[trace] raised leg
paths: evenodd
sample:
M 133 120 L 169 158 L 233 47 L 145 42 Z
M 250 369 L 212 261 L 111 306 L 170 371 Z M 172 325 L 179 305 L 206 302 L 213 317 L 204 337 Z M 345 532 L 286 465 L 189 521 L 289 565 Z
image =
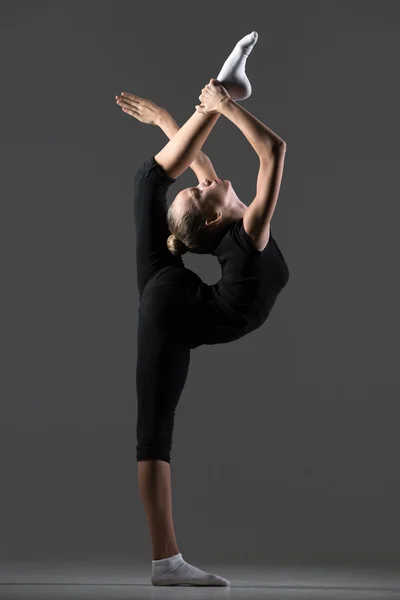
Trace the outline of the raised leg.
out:
M 155 157 L 157 161 L 171 177 L 177 178 L 189 167 L 199 154 L 212 129 L 220 116 L 220 113 L 204 114 L 196 111 L 186 122 L 173 137 Z M 251 94 L 252 89 L 251 84 L 246 74 L 245 69 L 247 59 L 258 39 L 258 32 L 254 31 L 239 40 L 223 65 L 216 79 L 225 87 L 234 100 L 242 100 L 248 98 Z
M 229 56 L 226 60 L 221 70 L 216 79 L 222 84 L 235 101 L 243 100 L 249 97 L 252 91 L 252 87 L 246 73 L 246 61 L 258 39 L 257 31 L 253 31 L 252 33 L 245 36 L 240 40 L 237 43 Z

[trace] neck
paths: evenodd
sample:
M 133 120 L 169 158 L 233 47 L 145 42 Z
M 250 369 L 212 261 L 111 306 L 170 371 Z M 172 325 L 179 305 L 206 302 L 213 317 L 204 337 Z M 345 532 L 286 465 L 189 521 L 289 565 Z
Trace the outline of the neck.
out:
M 224 208 L 223 213 L 225 219 L 227 223 L 231 223 L 237 221 L 242 218 L 247 208 L 245 204 L 239 200 L 235 202 Z

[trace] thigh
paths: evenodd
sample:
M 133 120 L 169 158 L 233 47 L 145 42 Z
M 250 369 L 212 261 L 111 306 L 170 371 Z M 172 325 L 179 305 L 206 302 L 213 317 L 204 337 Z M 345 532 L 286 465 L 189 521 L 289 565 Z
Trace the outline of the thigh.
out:
M 153 157 L 143 163 L 135 173 L 133 185 L 134 201 L 134 213 L 136 237 L 137 280 L 139 293 L 141 297 L 145 285 L 152 276 L 163 267 L 172 266 L 184 266 L 182 258 L 172 255 L 166 244 L 167 239 L 170 234 L 167 225 L 166 217 L 168 208 L 166 194 L 169 187 L 175 180 L 167 175 Z

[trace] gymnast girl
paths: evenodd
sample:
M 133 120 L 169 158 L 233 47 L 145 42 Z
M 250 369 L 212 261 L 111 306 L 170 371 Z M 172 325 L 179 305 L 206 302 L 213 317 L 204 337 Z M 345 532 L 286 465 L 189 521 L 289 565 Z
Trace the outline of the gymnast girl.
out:
M 155 156 L 145 161 L 134 174 L 133 187 L 139 314 L 138 319 L 136 381 L 138 410 L 136 456 L 138 467 L 138 484 L 149 527 L 153 553 L 151 583 L 155 585 L 227 586 L 231 583 L 225 578 L 203 571 L 184 560 L 176 541 L 172 515 L 170 462 L 175 411 L 187 377 L 191 351 L 199 346 L 226 343 L 238 339 L 263 325 L 289 277 L 288 266 L 272 233 L 270 225 L 279 194 L 283 172 L 286 142 L 236 102 L 250 97 L 252 88 L 245 71 L 246 60 L 258 39 L 258 32 L 252 32 L 238 41 L 216 79 L 212 78 L 202 90 L 195 112 L 180 129 L 167 111 L 151 101 L 125 91 L 114 98 L 123 111 L 143 123 L 158 125 L 170 140 Z M 237 197 L 230 180 L 219 178 L 209 158 L 201 149 L 221 114 L 240 129 L 260 158 L 255 199 L 248 206 Z M 216 284 L 208 285 L 193 271 L 185 267 L 181 255 L 187 252 L 215 255 L 221 265 L 222 277 Z M 167 209 L 166 191 L 189 166 L 198 178 L 198 185 L 181 190 Z

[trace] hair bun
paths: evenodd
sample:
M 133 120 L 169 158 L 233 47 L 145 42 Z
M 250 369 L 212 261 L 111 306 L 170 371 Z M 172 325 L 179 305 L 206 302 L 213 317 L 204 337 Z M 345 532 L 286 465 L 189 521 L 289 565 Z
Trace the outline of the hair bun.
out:
M 171 234 L 167 239 L 167 245 L 169 250 L 173 255 L 178 256 L 183 254 L 187 252 L 188 251 L 188 247 L 180 240 L 173 234 Z

